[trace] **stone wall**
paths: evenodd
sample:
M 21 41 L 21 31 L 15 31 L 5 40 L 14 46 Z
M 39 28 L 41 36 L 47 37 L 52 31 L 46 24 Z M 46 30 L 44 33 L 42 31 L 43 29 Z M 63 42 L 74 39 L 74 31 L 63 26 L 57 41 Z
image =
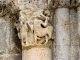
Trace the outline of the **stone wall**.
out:
M 3 17 L 0 17 L 0 60 L 22 60 L 21 55 L 21 44 L 19 39 L 17 35 L 17 32 L 13 24 L 13 21 L 11 20 L 9 15 L 8 14 Z

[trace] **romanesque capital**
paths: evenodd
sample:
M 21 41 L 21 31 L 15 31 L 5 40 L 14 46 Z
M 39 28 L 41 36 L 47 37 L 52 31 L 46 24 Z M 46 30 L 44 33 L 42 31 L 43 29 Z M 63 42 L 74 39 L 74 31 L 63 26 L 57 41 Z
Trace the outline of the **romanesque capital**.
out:
M 50 14 L 49 10 L 31 10 L 28 9 L 20 11 L 19 15 L 19 19 L 17 24 L 15 24 L 16 28 L 17 28 L 18 34 L 19 39 L 21 39 L 22 46 L 24 47 L 25 45 L 25 47 L 33 45 L 40 45 L 45 44 L 50 40 L 52 39 L 52 35 L 53 29 L 52 25 L 48 22 L 50 22 Z

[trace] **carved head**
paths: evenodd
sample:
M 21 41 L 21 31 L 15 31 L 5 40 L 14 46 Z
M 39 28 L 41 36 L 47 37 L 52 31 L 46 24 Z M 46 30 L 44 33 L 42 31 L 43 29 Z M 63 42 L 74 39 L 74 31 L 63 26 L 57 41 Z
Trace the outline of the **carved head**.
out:
M 45 16 L 50 17 L 50 11 L 48 10 L 44 10 L 43 13 Z

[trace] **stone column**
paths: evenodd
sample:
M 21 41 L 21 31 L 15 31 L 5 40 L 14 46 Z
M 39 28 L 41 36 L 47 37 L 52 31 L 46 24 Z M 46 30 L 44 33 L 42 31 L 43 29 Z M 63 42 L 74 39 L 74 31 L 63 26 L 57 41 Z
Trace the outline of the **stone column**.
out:
M 55 39 L 53 43 L 53 60 L 70 60 L 70 21 L 69 16 L 70 16 L 69 12 L 69 8 L 67 7 L 70 7 L 70 0 L 53 0 L 51 3 L 52 8 L 56 11 L 55 12 L 54 18 L 55 22 L 54 21 L 55 25 L 54 24 L 55 28 L 55 34 L 56 32 L 55 36 Z
M 56 36 L 55 41 L 54 44 L 55 42 L 54 48 L 55 46 L 54 50 L 55 48 L 54 53 L 54 60 L 70 60 L 70 28 L 69 21 L 70 23 L 69 16 L 69 9 L 67 8 L 57 8 L 55 11 L 55 17 L 56 23 L 55 21 L 56 25 Z
M 55 14 L 54 18 L 55 22 L 55 26 L 56 30 L 55 29 L 56 35 L 54 43 L 53 41 L 54 45 L 53 43 L 53 48 L 54 60 L 77 60 L 78 58 L 78 42 L 77 27 L 77 20 L 75 16 L 76 16 L 76 12 L 74 10 L 73 12 L 74 9 L 73 8 L 77 9 L 75 8 L 78 6 L 79 6 L 78 0 L 53 0 L 51 3 L 52 8 L 55 10 Z M 72 9 L 73 9 L 73 10 L 69 10 L 69 8 Z M 74 23 L 69 23 L 72 22 Z M 75 28 L 76 26 L 76 30 Z
M 53 43 L 49 43 L 47 44 L 44 46 L 45 45 L 40 46 L 36 46 L 32 47 L 34 46 L 30 47 L 30 46 L 25 48 L 25 49 L 22 50 L 22 60 L 52 60 L 52 54 L 51 47 L 50 46 L 52 45 L 48 45 Z
M 70 36 L 71 40 L 71 49 L 70 47 L 71 51 L 70 54 L 71 52 L 71 60 L 78 60 L 79 58 L 79 43 L 78 30 L 79 29 L 78 25 L 77 12 L 75 9 L 70 9 L 70 32 L 71 38 Z
M 52 46 L 52 41 L 53 37 L 52 39 L 53 28 L 51 24 L 51 20 L 52 21 L 50 18 L 51 14 L 50 16 L 50 12 L 47 8 L 48 4 L 48 1 L 46 0 L 38 0 L 40 1 L 36 0 L 29 0 L 25 1 L 23 0 L 19 1 L 19 0 L 15 2 L 15 4 L 19 9 L 20 10 L 19 15 L 19 19 L 17 24 L 15 24 L 16 27 L 18 32 L 18 36 L 21 41 L 22 47 L 22 60 L 52 60 L 52 48 L 51 50 Z
M 79 23 L 80 25 L 79 21 L 80 9 L 79 7 L 78 9 L 79 4 L 79 0 L 72 0 L 71 3 L 70 16 L 70 27 L 71 41 L 71 49 L 70 47 L 71 51 L 71 60 L 80 60 L 79 57 L 79 38 L 80 34 L 79 29 L 80 31 Z
M 78 23 L 78 29 L 79 41 L 79 60 L 80 60 L 80 7 L 77 8 L 78 11 L 77 11 Z

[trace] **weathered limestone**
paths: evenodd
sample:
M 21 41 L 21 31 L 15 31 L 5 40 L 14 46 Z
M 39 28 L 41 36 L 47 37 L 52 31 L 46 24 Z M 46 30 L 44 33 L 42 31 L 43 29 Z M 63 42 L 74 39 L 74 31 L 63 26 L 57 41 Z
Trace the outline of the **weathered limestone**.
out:
M 39 10 L 33 10 L 35 11 L 27 10 L 22 10 L 24 11 L 20 11 L 20 15 L 19 20 L 20 23 L 16 24 L 16 27 L 18 31 L 18 35 L 19 37 L 22 41 L 21 40 L 22 46 L 26 46 L 35 45 L 37 44 L 38 45 L 47 43 L 49 39 L 52 39 L 53 26 L 52 28 L 51 24 L 49 24 L 49 22 L 50 18 L 49 20 L 50 13 L 48 13 L 49 11 L 47 11 L 47 13 L 49 14 L 47 14 L 46 13 L 46 9 L 44 13 L 47 16 L 43 15 L 43 12 Z
M 70 5 L 70 0 L 51 0 L 51 4 L 49 4 L 53 7 L 52 8 L 64 7 L 69 7 Z
M 22 60 L 21 57 L 21 55 L 17 54 L 5 54 L 0 56 L 0 60 Z
M 30 46 L 26 48 L 25 47 L 22 51 L 22 60 L 34 60 L 32 59 L 37 60 L 52 60 L 52 51 L 51 47 L 52 49 L 51 44 L 53 43 L 50 43 L 51 41 L 50 42 L 44 45 L 40 46 L 31 46 L 33 47 Z
M 79 51 L 79 40 L 78 40 L 80 33 L 80 22 L 79 24 L 80 16 L 80 8 L 79 6 L 80 0 L 0 0 L 0 20 L 1 18 L 0 27 L 1 29 L 0 33 L 3 35 L 0 35 L 0 43 L 4 43 L 0 45 L 2 48 L 0 48 L 0 60 L 15 60 L 21 60 L 21 58 L 20 59 L 18 58 L 21 57 L 21 55 L 20 54 L 21 49 L 20 51 L 15 51 L 20 49 L 16 46 L 16 42 L 20 46 L 20 42 L 21 41 L 22 47 L 22 59 L 23 60 L 52 60 L 52 58 L 55 60 L 76 60 L 80 60 L 80 59 L 78 59 Z M 57 33 L 53 36 L 53 27 L 52 25 L 56 26 L 54 31 Z M 52 48 L 52 43 L 53 37 L 55 38 L 55 41 L 53 42 L 53 46 Z M 54 23 L 52 20 L 53 16 L 54 18 Z M 16 27 L 16 29 L 14 28 L 13 23 Z M 15 20 L 17 23 L 14 24 Z M 53 51 L 53 57 L 52 54 L 52 49 Z M 51 15 L 54 14 L 54 16 Z M 54 10 L 55 12 L 52 11 Z M 77 8 L 78 6 L 78 10 Z M 78 21 L 77 19 L 78 17 Z M 15 30 L 17 29 L 17 31 Z M 4 35 L 4 39 L 3 37 Z M 19 38 L 18 40 L 18 36 Z M 14 40 L 15 42 L 13 42 Z M 4 48 L 3 46 L 4 44 Z
M 35 0 L 30 0 L 24 1 L 26 0 L 19 0 L 21 1 L 17 0 L 19 1 L 14 1 L 15 6 L 18 8 L 19 8 L 20 12 L 19 13 L 19 19 L 15 25 L 17 29 L 18 33 L 18 36 L 21 41 L 22 47 L 22 60 L 52 60 L 52 53 L 51 49 L 52 43 L 51 43 L 53 39 L 53 33 L 52 35 L 53 31 L 53 26 L 51 24 L 52 19 L 50 19 L 51 15 L 50 16 L 50 12 L 47 7 L 48 5 L 47 0 L 39 0 L 39 1 L 37 0 L 33 1 Z
M 71 49 L 70 47 L 71 51 L 71 60 L 78 60 L 79 58 L 79 43 L 78 30 L 78 25 L 77 12 L 75 9 L 71 9 L 70 12 L 70 32 L 71 38 L 70 36 L 71 40 Z
M 0 38 L 0 45 L 1 49 L 0 47 L 0 53 L 3 54 L 4 53 L 8 53 L 9 46 L 8 42 L 9 44 L 9 39 L 10 33 L 8 27 L 10 25 L 8 25 L 6 20 L 4 18 L 0 17 L 0 35 L 1 33 Z M 4 28 L 3 29 L 3 27 L 4 27 Z M 3 43 L 3 41 L 4 41 L 4 42 Z M 4 46 L 4 47 L 3 48 L 3 46 Z
M 51 0 L 50 7 L 54 9 L 55 8 L 61 8 L 59 7 L 68 8 L 72 8 L 80 6 L 79 5 L 79 0 Z
M 80 7 L 77 8 L 78 11 L 77 12 L 78 24 L 78 30 L 79 42 L 79 60 L 80 60 Z
M 11 33 L 15 33 L 11 31 L 12 29 L 12 25 L 11 20 L 9 16 L 10 10 L 8 13 L 7 8 L 8 8 L 7 5 L 7 1 L 5 0 L 0 0 L 0 34 L 1 32 L 0 39 L 0 60 L 21 60 L 21 56 L 19 50 L 18 52 L 18 47 L 17 47 L 15 42 L 14 41 L 13 36 L 16 36 Z M 16 40 L 16 42 L 17 42 L 17 41 Z M 18 43 L 17 44 L 18 46 Z
M 6 4 L 7 0 L 0 0 L 0 5 Z
M 22 57 L 23 55 L 22 59 L 24 60 L 28 59 L 26 60 L 31 60 L 35 59 L 36 56 L 37 60 L 51 60 L 51 48 L 49 48 L 51 45 L 48 40 L 51 40 L 52 38 L 53 27 L 50 25 L 48 21 L 50 21 L 49 18 L 48 14 L 45 15 L 47 16 L 43 15 L 42 11 L 37 10 L 39 11 L 37 11 L 33 10 L 35 11 L 31 11 L 31 10 L 27 12 L 27 10 L 23 11 L 20 12 L 19 22 L 21 23 L 16 24 L 16 27 L 18 31 L 18 35 L 21 40 L 23 52 L 22 50 Z M 32 47 L 30 48 L 30 46 L 38 46 L 39 45 L 43 46 L 41 48 L 39 47 Z M 45 44 L 49 44 L 47 46 Z M 45 46 L 47 47 L 45 48 L 44 49 Z M 38 53 L 39 56 L 37 56 Z M 30 49 L 27 48 L 29 47 Z M 35 56 L 34 58 L 32 57 Z M 44 55 L 45 53 L 45 57 Z M 49 53 L 49 57 L 48 55 Z M 45 51 L 47 52 L 44 52 Z
M 21 60 L 21 55 L 19 53 L 18 55 L 15 49 L 14 48 L 15 52 L 16 53 L 11 53 L 14 51 L 10 51 L 12 50 L 10 49 L 14 47 L 12 45 L 14 44 L 10 41 L 12 41 L 11 34 L 11 30 L 10 32 L 11 28 L 10 30 L 11 26 L 10 28 L 10 22 L 9 18 L 5 18 L 5 15 L 4 17 L 0 17 L 0 60 Z
M 54 19 L 56 22 L 55 21 L 56 25 L 56 29 L 55 32 L 56 30 L 56 35 L 54 43 L 53 47 L 54 45 L 54 53 L 53 51 L 54 55 L 54 58 L 53 56 L 54 60 L 70 60 L 70 28 L 69 21 L 70 23 L 69 16 L 69 9 L 67 8 L 57 8 L 55 11 L 55 15 Z

